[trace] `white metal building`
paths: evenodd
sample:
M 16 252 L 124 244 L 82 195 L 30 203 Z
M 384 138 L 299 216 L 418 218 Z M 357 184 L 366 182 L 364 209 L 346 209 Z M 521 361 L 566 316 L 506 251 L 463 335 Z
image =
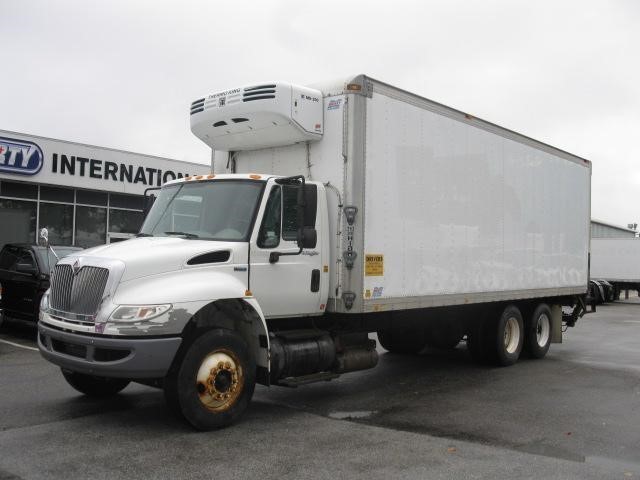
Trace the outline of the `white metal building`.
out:
M 636 236 L 636 230 L 621 226 L 616 225 L 599 220 L 591 219 L 591 238 L 632 238 Z
M 128 238 L 139 230 L 143 217 L 143 195 L 146 188 L 159 186 L 166 181 L 184 176 L 209 173 L 210 165 L 191 163 L 147 155 L 0 130 L 0 246 L 10 242 L 35 242 L 40 228 L 47 227 L 52 245 L 74 245 L 88 247 Z

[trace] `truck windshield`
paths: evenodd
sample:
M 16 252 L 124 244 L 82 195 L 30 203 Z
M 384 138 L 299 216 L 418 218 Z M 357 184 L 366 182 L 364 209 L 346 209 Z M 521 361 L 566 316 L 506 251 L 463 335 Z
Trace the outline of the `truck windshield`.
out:
M 183 183 L 163 188 L 144 222 L 139 234 L 141 236 L 182 236 L 188 239 L 200 239 L 226 241 L 244 241 L 248 239 L 253 218 L 264 186 L 264 182 L 236 180 L 220 180 L 203 182 Z

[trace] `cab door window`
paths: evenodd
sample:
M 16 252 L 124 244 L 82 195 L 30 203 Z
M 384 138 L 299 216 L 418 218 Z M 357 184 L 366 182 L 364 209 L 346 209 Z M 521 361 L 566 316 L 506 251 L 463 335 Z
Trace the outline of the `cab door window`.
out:
M 299 186 L 285 185 L 272 187 L 267 203 L 261 227 L 258 236 L 257 246 L 261 248 L 274 248 L 278 246 L 281 238 L 285 241 L 297 241 L 298 229 L 298 208 L 297 199 Z M 317 190 L 316 185 L 306 185 L 305 226 L 315 227 L 317 200 Z
M 275 185 L 271 190 L 266 206 L 261 227 L 258 236 L 257 245 L 261 248 L 274 248 L 278 246 L 280 242 L 281 224 L 281 187 Z

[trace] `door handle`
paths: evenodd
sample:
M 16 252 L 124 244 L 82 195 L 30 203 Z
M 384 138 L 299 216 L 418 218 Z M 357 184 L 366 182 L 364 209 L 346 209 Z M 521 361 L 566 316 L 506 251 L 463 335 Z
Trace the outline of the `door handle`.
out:
M 310 288 L 311 292 L 318 292 L 320 287 L 320 270 L 318 269 L 313 269 L 311 273 L 311 286 Z

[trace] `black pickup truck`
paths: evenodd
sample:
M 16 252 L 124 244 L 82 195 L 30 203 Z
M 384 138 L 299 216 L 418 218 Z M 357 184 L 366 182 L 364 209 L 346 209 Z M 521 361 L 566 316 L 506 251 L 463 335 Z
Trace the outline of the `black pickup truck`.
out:
M 45 247 L 26 244 L 6 244 L 0 252 L 0 324 L 5 320 L 14 320 L 30 322 L 37 322 L 41 297 L 49 287 L 50 272 L 58 261 L 55 255 Z M 59 259 L 82 249 L 78 247 L 60 247 L 52 246 Z

